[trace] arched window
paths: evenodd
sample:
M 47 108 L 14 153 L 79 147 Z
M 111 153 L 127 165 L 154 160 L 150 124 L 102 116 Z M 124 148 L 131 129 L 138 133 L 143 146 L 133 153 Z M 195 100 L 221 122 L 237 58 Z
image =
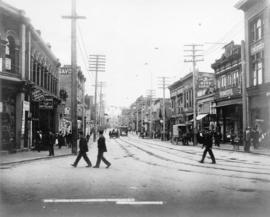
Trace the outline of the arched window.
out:
M 7 42 L 5 50 L 5 69 L 10 72 L 15 73 L 16 71 L 16 47 L 14 38 L 12 36 L 8 36 L 7 38 Z
M 257 35 L 256 39 L 259 40 L 262 38 L 262 20 L 259 18 L 256 23 L 256 37 Z

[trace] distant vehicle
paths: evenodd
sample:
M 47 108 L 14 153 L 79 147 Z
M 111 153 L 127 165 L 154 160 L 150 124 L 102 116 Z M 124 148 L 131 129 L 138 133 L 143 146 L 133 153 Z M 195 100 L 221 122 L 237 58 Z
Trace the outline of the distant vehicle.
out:
M 121 126 L 119 127 L 120 135 L 121 136 L 128 136 L 128 127 L 126 126 Z
M 118 138 L 119 137 L 119 133 L 118 129 L 113 129 L 113 130 L 109 132 L 109 137 L 112 138 Z

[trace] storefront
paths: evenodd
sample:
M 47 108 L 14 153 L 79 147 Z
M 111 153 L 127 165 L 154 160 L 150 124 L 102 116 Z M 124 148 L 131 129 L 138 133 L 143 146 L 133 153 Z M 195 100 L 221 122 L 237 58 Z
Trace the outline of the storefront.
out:
M 31 99 L 31 103 L 32 125 L 32 131 L 33 139 L 32 141 L 34 145 L 35 143 L 35 136 L 37 132 L 37 131 L 41 130 L 42 132 L 49 131 L 56 133 L 58 131 L 57 122 L 58 124 L 57 111 L 57 106 L 59 102 L 59 100 L 52 95 L 49 95 L 48 93 L 37 87 L 35 87 L 32 92 Z
M 242 106 L 241 99 L 232 99 L 234 100 L 223 101 L 217 102 L 217 126 L 219 126 L 221 131 L 223 141 L 228 142 L 230 141 L 231 134 L 233 133 L 236 135 L 240 135 L 242 130 L 242 116 L 243 118 L 242 111 Z
M 260 88 L 253 87 L 248 89 L 249 103 L 249 109 L 250 127 L 252 127 L 253 128 L 257 126 L 260 133 L 265 133 L 270 132 L 270 87 L 269 85 L 265 85 Z
M 1 150 L 9 150 L 9 151 L 16 148 L 16 97 L 17 93 L 15 84 L 10 84 L 13 82 L 4 81 L 6 82 L 1 82 L 0 108 L 1 124 Z M 5 84 L 9 84 L 8 86 Z

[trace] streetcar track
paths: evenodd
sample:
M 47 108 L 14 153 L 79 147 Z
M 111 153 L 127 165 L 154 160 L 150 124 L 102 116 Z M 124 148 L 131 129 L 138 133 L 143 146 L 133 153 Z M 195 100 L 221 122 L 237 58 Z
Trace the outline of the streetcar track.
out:
M 270 173 L 266 173 L 249 171 L 238 170 L 226 168 L 214 167 L 212 167 L 204 165 L 199 165 L 191 163 L 185 162 L 181 162 L 164 157 L 147 150 L 140 147 L 128 141 L 124 140 L 120 138 L 123 142 L 125 142 L 142 151 L 143 151 L 152 156 L 155 156 L 156 158 L 161 159 L 166 161 L 170 161 L 174 163 L 187 165 L 190 166 L 194 166 L 202 168 L 212 168 L 216 170 L 221 170 L 235 172 L 246 173 L 260 175 L 270 175 Z M 174 154 L 168 153 L 166 153 L 172 155 Z M 161 149 L 160 151 L 162 151 Z M 223 166 L 225 166 L 224 164 Z
M 257 169 L 270 170 L 270 168 L 258 167 L 248 167 L 245 165 L 257 165 L 261 166 L 260 164 L 256 163 L 240 162 L 244 160 L 228 160 L 230 159 L 225 160 L 221 158 L 216 158 L 220 163 L 220 161 L 225 162 L 229 162 L 243 164 L 245 168 L 253 169 Z M 185 153 L 194 155 L 194 153 L 178 149 L 161 145 L 139 140 L 139 139 L 128 137 L 136 141 L 139 141 L 152 146 L 156 146 L 166 149 L 174 150 L 176 151 Z M 239 168 L 236 166 L 232 165 L 219 164 L 219 165 L 235 167 Z M 193 160 L 193 158 L 185 157 L 181 156 L 181 157 L 186 159 Z M 164 151 L 166 153 L 171 154 L 170 152 Z M 161 149 L 155 148 L 156 149 L 162 151 Z M 155 147 L 151 147 L 153 148 Z M 196 155 L 198 155 L 197 153 Z
M 140 157 L 135 157 L 135 154 L 132 154 L 126 147 L 128 146 L 125 146 L 118 141 L 116 140 L 114 141 L 132 158 L 138 161 L 149 165 L 162 167 L 163 168 L 167 168 L 172 169 L 183 172 L 190 173 L 195 173 L 205 175 L 210 175 L 217 176 L 217 174 L 215 173 L 206 172 L 202 172 L 194 170 L 190 170 L 182 169 L 177 168 L 163 165 L 158 163 L 152 163 L 139 158 Z M 268 179 L 252 177 L 246 177 L 234 175 L 230 175 L 218 174 L 218 176 L 222 176 L 228 178 L 235 178 L 248 180 L 257 181 L 268 183 L 270 183 L 270 180 Z M 193 164 L 195 165 L 190 165 L 193 166 L 205 168 L 211 168 L 216 169 L 218 168 L 203 166 L 197 165 Z M 121 141 L 126 143 L 129 144 L 129 143 L 125 141 L 120 139 Z M 138 149 L 139 148 L 134 146 L 134 145 L 130 145 L 134 148 L 134 147 Z M 228 170 L 226 171 L 231 171 L 236 172 L 233 170 Z M 141 151 L 148 153 L 146 151 L 142 150 Z M 172 161 L 169 159 L 165 160 L 168 161 Z M 177 164 L 181 164 L 182 163 L 176 162 Z M 154 155 L 152 155 L 152 156 L 158 158 Z

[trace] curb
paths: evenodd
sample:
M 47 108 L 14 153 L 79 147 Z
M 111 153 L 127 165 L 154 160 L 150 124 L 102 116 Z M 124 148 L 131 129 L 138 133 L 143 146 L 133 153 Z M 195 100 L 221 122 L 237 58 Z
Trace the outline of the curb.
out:
M 74 154 L 62 154 L 64 155 L 59 155 L 52 157 L 48 156 L 35 158 L 29 159 L 21 160 L 10 162 L 6 162 L 0 163 L 0 166 L 4 166 L 16 164 L 26 163 L 40 160 L 45 160 L 59 158 L 64 157 L 71 156 Z
M 250 154 L 261 155 L 265 156 L 269 156 L 270 158 L 270 152 L 269 154 L 263 153 L 258 153 L 250 151 L 251 152 L 247 152 L 239 150 L 232 150 L 223 148 L 219 148 L 213 147 L 213 149 L 218 150 L 223 150 L 232 152 L 236 152 Z

